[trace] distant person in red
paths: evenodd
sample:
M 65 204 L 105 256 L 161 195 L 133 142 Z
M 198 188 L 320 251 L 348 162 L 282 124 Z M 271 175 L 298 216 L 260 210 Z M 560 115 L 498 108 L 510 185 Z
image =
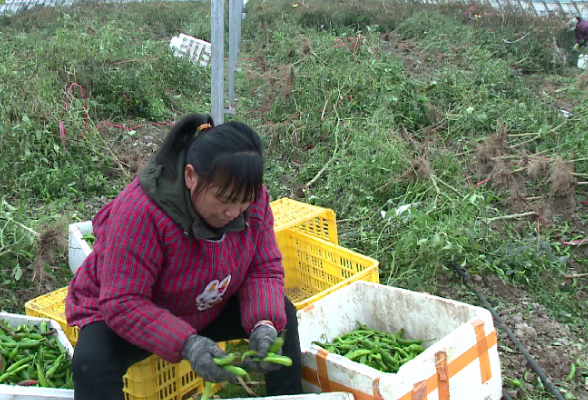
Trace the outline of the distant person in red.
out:
M 187 359 L 197 375 L 209 382 L 235 381 L 236 377 L 214 363 L 213 358 L 225 355 L 215 342 L 244 338 L 249 338 L 249 348 L 264 357 L 280 332 L 286 331 L 282 354 L 293 359 L 292 367 L 280 367 L 270 363 L 249 364 L 250 368 L 266 373 L 267 396 L 302 394 L 300 348 L 295 306 L 285 297 L 282 257 L 277 245 L 268 193 L 263 184 L 263 150 L 260 138 L 249 126 L 235 121 L 216 126 L 209 115 L 193 114 L 185 117 L 173 127 L 157 154 L 130 184 L 114 200 L 99 211 L 92 222 L 95 240 L 92 252 L 77 271 L 70 285 L 66 302 L 66 315 L 69 325 L 81 327 L 72 363 L 75 400 L 123 400 L 123 376 L 131 365 L 154 354 L 173 364 Z
M 578 50 L 580 46 L 585 46 L 588 39 L 588 21 L 584 21 L 581 17 L 576 17 L 576 23 L 574 27 L 575 45 L 573 50 Z

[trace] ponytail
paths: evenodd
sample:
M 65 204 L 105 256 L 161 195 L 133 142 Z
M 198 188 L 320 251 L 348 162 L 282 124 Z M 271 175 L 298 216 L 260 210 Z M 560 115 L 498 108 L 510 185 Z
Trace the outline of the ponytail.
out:
M 213 127 L 214 125 L 211 115 L 193 113 L 184 117 L 175 124 L 165 139 L 157 155 L 157 160 L 163 165 L 164 171 L 170 179 L 175 180 L 177 177 L 176 165 L 178 156 L 182 150 L 187 150 L 193 141 L 202 126 L 208 124 Z

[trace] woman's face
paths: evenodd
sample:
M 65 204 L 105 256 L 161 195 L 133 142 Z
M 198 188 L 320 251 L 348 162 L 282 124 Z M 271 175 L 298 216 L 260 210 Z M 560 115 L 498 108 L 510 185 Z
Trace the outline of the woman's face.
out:
M 196 193 L 198 185 L 198 177 L 191 165 L 187 165 L 185 169 L 185 177 L 186 185 L 190 192 L 193 205 L 200 216 L 213 228 L 221 228 L 228 224 L 236 218 L 249 207 L 251 201 L 245 202 L 238 201 L 232 202 L 226 198 L 218 197 L 218 188 L 211 186 L 204 190 Z

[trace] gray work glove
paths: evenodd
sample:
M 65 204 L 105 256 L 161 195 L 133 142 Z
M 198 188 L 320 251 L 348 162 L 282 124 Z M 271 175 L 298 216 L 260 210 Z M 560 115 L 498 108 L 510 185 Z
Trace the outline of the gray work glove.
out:
M 214 363 L 213 358 L 223 358 L 227 356 L 218 346 L 215 342 L 205 337 L 197 335 L 192 335 L 186 340 L 181 354 L 183 359 L 189 361 L 195 373 L 205 381 L 216 383 L 229 382 L 236 383 L 236 375 L 229 372 L 218 366 Z
M 268 355 L 269 349 L 272 344 L 277 338 L 277 331 L 272 325 L 266 324 L 260 325 L 252 331 L 249 340 L 249 350 L 257 351 L 257 357 L 264 359 Z M 281 366 L 273 363 L 263 362 L 255 363 L 249 360 L 247 360 L 243 366 L 248 369 L 266 374 L 270 372 L 277 371 Z M 281 350 L 276 353 L 281 355 Z

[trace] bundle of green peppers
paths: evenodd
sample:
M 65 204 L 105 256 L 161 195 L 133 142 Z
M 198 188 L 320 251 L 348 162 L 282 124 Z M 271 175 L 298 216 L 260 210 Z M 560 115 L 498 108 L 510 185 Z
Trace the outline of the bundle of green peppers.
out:
M 82 240 L 86 241 L 90 248 L 92 249 L 93 247 L 93 245 L 96 239 L 94 235 L 91 233 L 87 233 L 82 236 Z
M 247 378 L 249 373 L 240 366 L 248 359 L 254 362 L 267 362 L 282 365 L 288 367 L 292 365 L 292 360 L 288 357 L 276 354 L 280 351 L 284 342 L 283 336 L 279 336 L 271 345 L 267 356 L 263 359 L 257 356 L 256 351 L 247 351 L 242 354 L 232 353 L 223 358 L 214 358 L 213 361 L 219 366 L 241 378 Z M 203 393 L 200 400 L 209 400 L 212 393 L 212 386 L 211 382 L 205 382 Z
M 353 361 L 357 362 L 387 373 L 396 373 L 402 365 L 413 359 L 425 350 L 422 345 L 423 341 L 418 339 L 404 339 L 404 330 L 400 330 L 398 333 L 394 334 L 378 331 L 367 327 L 359 322 L 357 322 L 359 328 L 351 332 L 339 336 L 334 339 L 332 343 L 323 343 L 315 341 L 311 343 L 321 347 L 331 353 L 341 355 Z
M 55 336 L 55 330 L 49 327 L 46 321 L 42 321 L 38 326 L 30 326 L 26 324 L 22 324 L 15 328 L 11 326 L 5 321 L 1 319 L 0 324 L 0 384 L 7 384 L 23 386 L 34 386 L 39 387 L 73 389 L 73 379 L 71 371 L 71 362 L 68 352 Z

